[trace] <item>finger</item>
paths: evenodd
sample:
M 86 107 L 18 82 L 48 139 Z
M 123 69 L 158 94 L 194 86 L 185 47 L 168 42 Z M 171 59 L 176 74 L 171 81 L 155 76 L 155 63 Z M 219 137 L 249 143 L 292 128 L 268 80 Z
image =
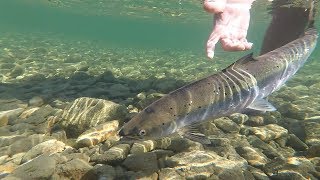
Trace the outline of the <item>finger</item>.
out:
M 203 7 L 207 12 L 217 14 L 215 13 L 220 13 L 224 11 L 226 4 L 226 0 L 204 0 Z
M 219 40 L 220 38 L 220 33 L 219 33 L 214 30 L 211 34 L 207 42 L 206 49 L 207 53 L 207 57 L 211 59 L 215 56 L 214 55 L 215 46 Z

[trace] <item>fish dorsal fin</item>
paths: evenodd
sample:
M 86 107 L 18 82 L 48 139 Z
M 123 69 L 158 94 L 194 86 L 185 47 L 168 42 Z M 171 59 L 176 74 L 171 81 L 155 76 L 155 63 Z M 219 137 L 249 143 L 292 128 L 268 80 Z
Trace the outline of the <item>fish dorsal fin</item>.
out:
M 189 140 L 198 142 L 202 144 L 207 144 L 205 145 L 211 144 L 211 141 L 203 134 L 199 132 L 197 127 L 195 127 L 195 124 L 190 124 L 192 125 L 185 126 L 181 128 L 179 128 L 178 133 L 180 135 L 185 138 L 189 139 Z
M 275 111 L 276 109 L 271 103 L 264 99 L 256 99 L 255 101 L 250 104 L 247 108 L 250 109 L 256 110 L 264 112 L 269 111 Z
M 248 54 L 239 59 L 235 62 L 230 65 L 225 69 L 227 69 L 235 65 L 245 64 L 247 62 L 251 61 L 255 61 L 257 60 L 253 58 L 253 52 L 252 52 Z

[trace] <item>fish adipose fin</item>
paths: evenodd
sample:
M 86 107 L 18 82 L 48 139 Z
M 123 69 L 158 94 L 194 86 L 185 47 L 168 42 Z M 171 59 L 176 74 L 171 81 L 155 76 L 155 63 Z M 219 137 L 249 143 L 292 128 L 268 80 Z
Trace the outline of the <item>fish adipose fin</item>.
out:
M 198 142 L 202 144 L 207 144 L 205 145 L 211 144 L 211 142 L 204 134 L 200 133 L 193 123 L 192 125 L 186 126 L 183 127 L 178 130 L 178 134 L 185 138 L 189 139 L 189 140 Z
M 265 112 L 268 111 L 275 111 L 276 109 L 273 105 L 266 100 L 264 99 L 257 99 L 247 107 L 249 109 L 261 111 Z

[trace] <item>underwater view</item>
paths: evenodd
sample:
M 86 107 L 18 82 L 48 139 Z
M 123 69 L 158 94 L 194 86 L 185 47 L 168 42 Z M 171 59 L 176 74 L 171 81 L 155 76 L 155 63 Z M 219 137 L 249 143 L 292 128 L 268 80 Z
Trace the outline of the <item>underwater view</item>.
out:
M 294 0 L 258 0 L 253 2 L 249 13 L 247 8 L 248 31 L 240 43 L 247 44 L 246 48 L 231 50 L 226 45 L 235 41 L 223 41 L 223 36 L 234 29 L 229 27 L 213 30 L 221 34 L 220 43 L 214 46 L 212 33 L 214 21 L 223 28 L 226 11 L 217 13 L 215 17 L 203 8 L 205 0 L 168 0 L 164 1 L 148 0 L 95 1 L 85 0 L 0 0 L 0 179 L 157 179 L 161 180 L 172 179 L 256 179 L 260 180 L 275 179 L 320 179 L 320 48 L 318 36 L 320 27 L 320 2 Z M 280 19 L 286 12 L 297 23 L 290 26 Z M 300 19 L 312 21 L 312 27 L 305 31 Z M 281 44 L 277 43 L 293 34 L 295 38 Z M 306 13 L 315 13 L 314 17 L 310 16 Z M 238 0 L 246 3 L 250 0 Z M 271 28 L 279 26 L 277 31 Z

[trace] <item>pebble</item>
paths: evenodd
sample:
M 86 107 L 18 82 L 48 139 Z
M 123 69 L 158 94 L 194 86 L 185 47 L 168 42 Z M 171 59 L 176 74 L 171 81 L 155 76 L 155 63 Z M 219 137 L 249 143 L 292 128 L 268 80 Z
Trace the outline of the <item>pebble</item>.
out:
M 248 170 L 252 173 L 253 177 L 257 180 L 270 180 L 268 176 L 261 170 L 257 168 L 250 166 L 248 166 Z
M 93 174 L 91 171 L 93 167 L 87 162 L 81 159 L 76 158 L 62 164 L 58 164 L 55 171 L 55 177 L 59 179 L 92 179 L 93 175 Z
M 318 119 L 307 120 L 303 121 L 306 138 L 305 136 L 305 143 L 310 146 L 317 144 L 320 144 L 320 118 L 316 118 Z
M 292 179 L 290 178 L 297 179 L 317 179 L 314 175 L 316 171 L 314 168 L 314 166 L 311 161 L 303 157 L 290 157 L 286 158 L 276 158 L 271 161 L 262 168 L 262 169 L 268 176 L 273 178 L 276 179 Z
M 173 168 L 164 168 L 160 170 L 159 175 L 159 180 L 165 180 L 169 179 L 176 180 L 185 180 L 186 178 L 181 175 L 180 175 L 179 171 L 178 171 Z
M 27 109 L 20 114 L 19 118 L 24 119 L 28 118 L 29 117 L 35 112 L 40 109 L 39 107 L 35 107 L 33 108 Z
M 6 126 L 9 122 L 9 120 L 15 118 L 13 117 L 18 117 L 24 110 L 24 108 L 16 108 L 18 109 L 13 109 L 4 111 L 0 111 L 0 127 L 2 126 Z
M 254 148 L 246 146 L 244 147 L 240 147 L 236 148 L 237 153 L 239 153 L 239 155 L 246 159 L 251 166 L 257 167 L 261 167 L 265 165 L 268 161 L 268 159 L 264 154 L 257 151 Z
M 29 101 L 29 105 L 32 106 L 39 107 L 43 105 L 44 103 L 44 99 L 42 97 L 38 96 L 36 96 L 32 97 Z
M 178 172 L 183 178 L 188 179 L 193 179 L 198 178 L 205 179 L 211 177 L 215 175 L 221 177 L 221 179 L 228 179 L 233 178 L 229 176 L 238 177 L 243 177 L 241 169 L 245 169 L 247 165 L 242 161 L 232 160 L 222 157 L 218 155 L 213 151 L 200 151 L 196 150 L 194 151 L 184 152 L 176 154 L 170 157 L 166 158 L 165 162 L 166 166 L 173 169 Z
M 93 172 L 96 176 L 95 180 L 96 179 L 100 179 L 102 180 L 107 179 L 105 180 L 110 179 L 116 179 L 117 175 L 114 167 L 110 166 L 111 165 L 100 164 L 96 164 L 93 168 L 92 170 Z
M 115 146 L 114 146 L 102 154 L 93 154 L 90 158 L 90 160 L 97 163 L 110 164 L 115 164 L 120 162 L 124 160 L 128 156 L 130 149 L 130 145 L 128 144 L 119 144 Z
M 315 144 L 317 145 L 312 145 L 307 151 L 307 157 L 311 158 L 314 157 L 320 157 L 320 144 Z
M 235 133 L 240 131 L 240 126 L 238 125 L 234 122 L 228 118 L 224 117 L 223 118 L 219 118 L 214 120 L 214 122 L 217 126 L 217 127 L 221 129 L 225 132 L 231 133 Z
M 137 154 L 142 153 L 149 152 L 155 149 L 156 145 L 156 142 L 151 140 L 146 140 L 148 141 L 137 142 L 132 145 L 130 152 L 130 154 Z
M 229 116 L 229 118 L 233 121 L 239 125 L 242 124 L 246 123 L 246 120 L 247 122 L 249 118 L 248 115 L 239 113 L 235 113 Z
M 77 145 L 77 147 L 90 147 L 102 142 L 108 139 L 113 138 L 115 141 L 120 139 L 118 138 L 120 137 L 116 137 L 117 132 L 119 124 L 119 121 L 115 120 L 114 121 L 110 121 L 99 125 L 86 131 L 79 136 L 76 141 Z
M 15 78 L 23 74 L 24 72 L 24 68 L 22 66 L 18 65 L 16 65 L 12 70 L 9 75 L 10 76 L 13 78 Z
M 122 164 L 127 168 L 130 170 L 134 171 L 153 172 L 157 171 L 158 169 L 157 155 L 153 152 L 145 152 L 147 153 L 132 154 L 127 157 Z
M 261 138 L 259 138 L 255 136 L 251 135 L 249 136 L 248 137 L 248 142 L 255 148 L 262 150 L 262 153 L 268 157 L 270 159 L 272 159 L 276 157 L 281 157 L 281 154 L 274 148 L 269 144 L 268 144 L 260 139 Z
M 266 142 L 276 139 L 281 138 L 279 137 L 285 136 L 288 134 L 288 130 L 278 125 L 274 124 L 270 124 L 268 125 L 257 127 L 253 127 L 250 129 L 252 133 L 258 137 L 262 140 Z
M 39 109 L 34 111 L 30 116 L 23 120 L 23 122 L 24 122 L 37 125 L 45 122 L 49 116 L 54 114 L 55 111 L 56 110 L 49 105 L 47 105 L 40 108 Z M 18 121 L 16 123 L 20 121 L 18 119 Z
M 298 151 L 303 151 L 309 148 L 308 147 L 308 146 L 295 135 L 293 134 L 289 134 L 288 141 L 287 140 L 287 145 L 292 147 L 294 149 Z

